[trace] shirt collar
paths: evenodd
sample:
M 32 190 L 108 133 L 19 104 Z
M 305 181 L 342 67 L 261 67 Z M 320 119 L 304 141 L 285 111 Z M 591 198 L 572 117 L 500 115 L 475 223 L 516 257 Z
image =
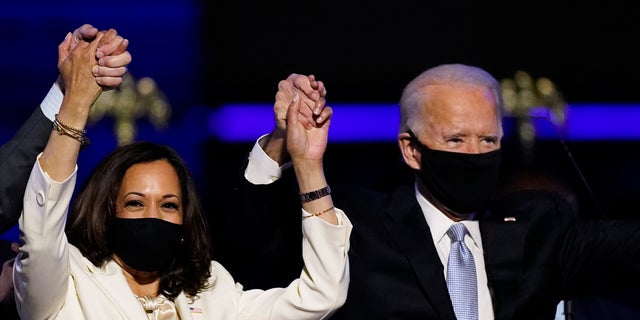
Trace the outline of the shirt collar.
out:
M 438 209 L 431 203 L 420 193 L 416 184 L 414 186 L 417 200 L 421 208 L 426 221 L 430 229 L 433 238 L 433 242 L 436 244 L 440 243 L 446 235 L 448 230 L 455 222 L 448 218 L 443 212 Z M 480 231 L 479 228 L 479 222 L 476 220 L 464 220 L 460 222 L 463 223 L 468 230 L 471 237 L 476 246 L 483 251 Z

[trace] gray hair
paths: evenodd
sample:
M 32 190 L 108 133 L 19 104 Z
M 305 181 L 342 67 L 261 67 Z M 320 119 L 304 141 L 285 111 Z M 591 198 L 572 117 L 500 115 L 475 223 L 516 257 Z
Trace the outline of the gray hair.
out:
M 499 117 L 498 121 L 501 131 L 502 129 L 503 99 L 500 84 L 493 76 L 481 68 L 473 66 L 461 64 L 444 64 L 429 69 L 425 71 L 411 81 L 404 89 L 400 101 L 400 109 L 401 115 L 399 133 L 407 132 L 411 129 L 416 134 L 422 131 L 422 127 L 424 123 L 420 109 L 421 101 L 426 97 L 423 88 L 429 85 L 469 85 L 486 87 L 490 89 L 494 96 Z

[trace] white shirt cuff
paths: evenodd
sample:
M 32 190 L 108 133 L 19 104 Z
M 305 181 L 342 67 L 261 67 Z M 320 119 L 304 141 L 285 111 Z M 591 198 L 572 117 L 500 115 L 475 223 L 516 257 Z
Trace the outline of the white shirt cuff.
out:
M 63 98 L 63 94 L 55 81 L 54 83 L 40 105 L 41 108 L 45 116 L 53 122 L 55 118 L 55 114 L 59 112 L 62 102 Z
M 254 185 L 269 184 L 279 179 L 282 175 L 282 171 L 290 167 L 292 162 L 288 162 L 278 167 L 278 163 L 269 157 L 260 146 L 259 141 L 267 135 L 265 134 L 257 140 L 249 155 L 248 164 L 245 173 L 245 178 Z

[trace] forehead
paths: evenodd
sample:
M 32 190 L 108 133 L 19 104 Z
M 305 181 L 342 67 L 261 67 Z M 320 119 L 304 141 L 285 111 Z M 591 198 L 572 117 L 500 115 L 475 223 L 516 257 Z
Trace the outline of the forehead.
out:
M 433 125 L 448 125 L 458 127 L 464 127 L 471 126 L 480 127 L 484 130 L 497 130 L 500 122 L 496 101 L 492 91 L 488 88 L 483 86 L 467 85 L 430 85 L 423 88 L 424 94 L 421 103 L 421 111 L 426 122 Z
M 429 103 L 440 103 L 449 105 L 464 104 L 488 104 L 495 108 L 497 107 L 496 100 L 490 87 L 471 84 L 454 84 L 432 84 L 424 86 L 421 91 L 422 91 L 423 101 Z
M 122 189 L 131 188 L 148 188 L 152 187 L 156 189 L 180 189 L 180 183 L 178 175 L 173 166 L 167 160 L 157 160 L 155 161 L 135 164 L 127 169 L 122 182 L 121 187 Z

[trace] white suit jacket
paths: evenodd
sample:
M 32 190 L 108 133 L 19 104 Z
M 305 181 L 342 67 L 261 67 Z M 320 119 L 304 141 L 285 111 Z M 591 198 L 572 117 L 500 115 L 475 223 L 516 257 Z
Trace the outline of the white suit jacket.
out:
M 62 319 L 66 320 L 79 319 L 135 319 L 146 320 L 145 312 L 128 285 L 119 266 L 112 261 L 101 267 L 97 267 L 84 257 L 77 248 L 68 243 L 64 230 L 67 213 L 76 178 L 75 172 L 63 182 L 54 182 L 42 171 L 37 160 L 26 188 L 23 212 L 19 221 L 23 244 L 19 255 L 14 266 L 14 279 L 16 303 L 22 320 Z M 211 288 L 201 292 L 198 299 L 193 301 L 182 293 L 174 300 L 180 320 L 201 319 L 320 319 L 328 317 L 345 302 L 349 279 L 348 256 L 349 241 L 352 225 L 343 212 L 338 210 L 341 225 L 333 225 L 317 218 L 302 219 L 304 239 L 302 247 L 305 267 L 299 279 L 294 281 L 286 288 L 276 288 L 268 290 L 244 290 L 219 263 L 211 261 Z

